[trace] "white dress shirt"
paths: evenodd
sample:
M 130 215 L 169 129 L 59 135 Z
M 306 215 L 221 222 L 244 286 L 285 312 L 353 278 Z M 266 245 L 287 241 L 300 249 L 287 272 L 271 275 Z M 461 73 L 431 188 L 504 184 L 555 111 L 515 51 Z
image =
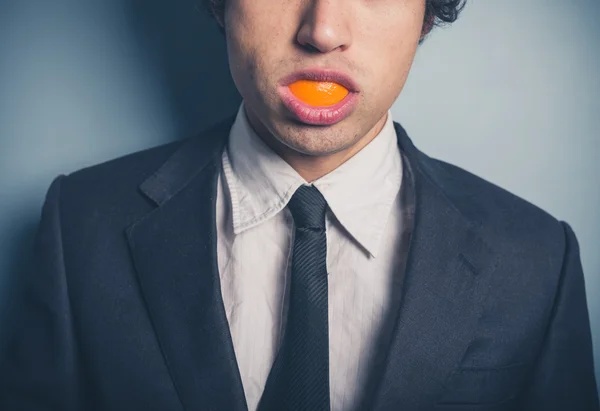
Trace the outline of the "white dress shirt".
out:
M 321 192 L 329 206 L 326 218 L 328 289 L 330 381 L 331 411 L 356 411 L 378 353 L 378 338 L 392 326 L 385 315 L 399 303 L 400 275 L 398 268 L 403 266 L 404 255 L 400 252 L 402 214 L 399 194 L 402 178 L 402 161 L 390 111 L 381 132 L 367 146 L 338 168 L 312 183 Z M 223 153 L 217 196 L 217 249 L 222 295 L 249 411 L 256 410 L 277 352 L 286 318 L 294 227 L 293 220 L 286 205 L 298 187 L 307 183 L 298 173 L 259 138 L 248 123 L 242 102 L 231 131 L 227 148 Z

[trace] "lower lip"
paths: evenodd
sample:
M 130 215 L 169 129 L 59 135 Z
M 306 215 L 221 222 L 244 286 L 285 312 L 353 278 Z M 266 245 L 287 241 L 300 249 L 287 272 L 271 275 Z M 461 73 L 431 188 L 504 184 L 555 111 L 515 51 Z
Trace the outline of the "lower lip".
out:
M 290 90 L 287 86 L 283 86 L 278 89 L 281 98 L 284 104 L 293 115 L 300 121 L 306 124 L 313 125 L 332 125 L 341 121 L 350 115 L 354 110 L 358 102 L 358 93 L 354 92 L 349 92 L 345 98 L 336 104 L 329 106 L 312 106 L 298 99 Z

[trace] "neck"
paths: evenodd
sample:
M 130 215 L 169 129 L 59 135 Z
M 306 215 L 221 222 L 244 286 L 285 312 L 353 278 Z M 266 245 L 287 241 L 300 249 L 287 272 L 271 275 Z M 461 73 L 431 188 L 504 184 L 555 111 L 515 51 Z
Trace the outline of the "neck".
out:
M 248 118 L 251 125 L 263 141 L 286 162 L 306 181 L 310 183 L 328 174 L 342 165 L 369 144 L 381 131 L 387 120 L 387 115 L 386 113 L 367 134 L 360 138 L 350 146 L 336 152 L 324 154 L 316 155 L 307 154 L 296 151 L 283 143 L 278 139 L 271 135 L 265 128 L 255 124 Z

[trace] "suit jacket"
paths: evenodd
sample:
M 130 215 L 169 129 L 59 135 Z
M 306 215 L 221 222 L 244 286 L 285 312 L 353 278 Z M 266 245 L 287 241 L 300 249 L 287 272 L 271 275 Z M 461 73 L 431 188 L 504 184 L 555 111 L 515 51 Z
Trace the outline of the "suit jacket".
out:
M 55 179 L 47 194 L 36 244 L 37 271 L 28 279 L 21 296 L 16 327 L 0 371 L 0 410 L 211 410 L 242 411 L 247 409 L 221 295 L 216 254 L 215 201 L 220 159 L 233 119 L 229 119 L 200 136 L 134 154 Z M 502 189 L 455 166 L 432 158 L 417 150 L 401 126 L 395 122 L 399 148 L 408 160 L 417 200 L 401 301 L 382 367 L 374 370 L 363 410 L 471 410 L 586 411 L 599 409 L 593 366 L 589 320 L 578 243 L 570 226 Z

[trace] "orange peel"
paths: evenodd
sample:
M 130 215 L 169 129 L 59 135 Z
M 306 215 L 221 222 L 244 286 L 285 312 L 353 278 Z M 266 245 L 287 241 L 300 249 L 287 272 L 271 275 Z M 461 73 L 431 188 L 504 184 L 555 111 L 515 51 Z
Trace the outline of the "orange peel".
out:
M 305 103 L 314 106 L 329 106 L 334 105 L 343 100 L 349 93 L 348 89 L 338 83 L 332 82 L 305 80 L 300 80 L 292 83 L 288 86 L 294 96 Z

